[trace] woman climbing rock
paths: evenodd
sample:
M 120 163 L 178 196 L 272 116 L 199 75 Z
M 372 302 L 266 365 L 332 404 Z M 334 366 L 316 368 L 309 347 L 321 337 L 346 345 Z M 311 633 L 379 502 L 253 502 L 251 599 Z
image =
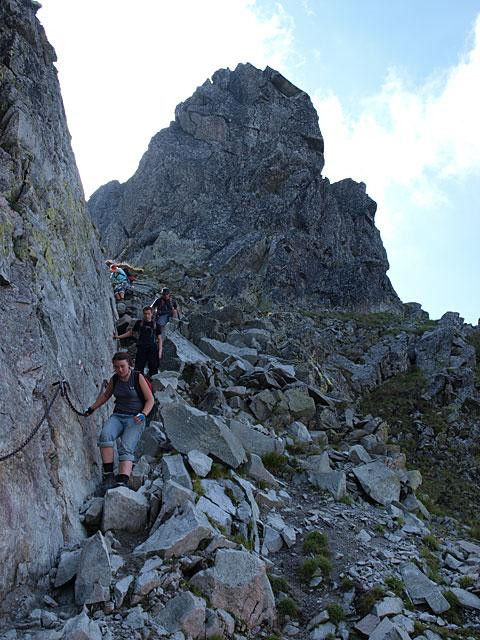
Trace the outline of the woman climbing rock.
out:
M 103 483 L 102 487 L 104 491 L 115 486 L 127 486 L 135 457 L 135 450 L 145 426 L 146 418 L 152 410 L 154 403 L 152 392 L 143 375 L 133 369 L 130 355 L 125 352 L 118 352 L 113 356 L 112 361 L 115 372 L 104 390 L 93 404 L 85 411 L 85 415 L 90 415 L 98 408 L 107 402 L 113 394 L 115 398 L 114 412 L 103 426 L 98 442 L 100 448 L 103 465 Z M 114 442 L 118 440 L 118 450 L 119 464 L 118 475 L 114 477 Z
M 110 265 L 110 278 L 114 291 L 115 298 L 117 301 L 124 300 L 126 290 L 129 286 L 129 282 L 126 274 L 124 270 L 119 267 L 115 264 Z

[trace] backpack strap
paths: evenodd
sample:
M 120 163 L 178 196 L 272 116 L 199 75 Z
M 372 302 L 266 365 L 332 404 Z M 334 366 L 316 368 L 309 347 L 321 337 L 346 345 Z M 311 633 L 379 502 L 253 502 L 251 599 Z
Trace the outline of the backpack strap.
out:
M 141 389 L 139 380 L 140 372 L 134 369 L 133 370 L 133 377 L 134 387 L 137 394 L 139 398 L 142 402 L 145 402 L 145 399 L 143 393 Z

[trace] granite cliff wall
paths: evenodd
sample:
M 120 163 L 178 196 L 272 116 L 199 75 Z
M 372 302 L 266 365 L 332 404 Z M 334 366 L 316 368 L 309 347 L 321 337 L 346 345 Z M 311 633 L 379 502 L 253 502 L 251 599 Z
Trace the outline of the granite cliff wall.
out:
M 3 335 L 0 345 L 0 456 L 20 444 L 43 414 L 52 390 L 51 383 L 63 376 L 71 382 L 73 401 L 82 408 L 92 401 L 108 368 L 111 351 L 111 295 L 106 275 L 102 271 L 102 259 L 97 238 L 85 208 L 83 192 L 72 151 L 55 66 L 55 53 L 35 15 L 39 5 L 29 0 L 3 0 L 0 4 L 0 321 Z M 34 577 L 49 570 L 61 545 L 84 535 L 78 520 L 78 506 L 96 481 L 96 429 L 93 420 L 76 419 L 63 400 L 58 399 L 41 431 L 20 454 L 0 464 L 0 595 L 29 576 Z
M 323 176 L 324 144 L 315 110 L 308 95 L 271 68 L 262 71 L 249 64 L 239 64 L 235 70 L 220 69 L 176 109 L 174 123 L 154 136 L 135 174 L 124 184 L 113 181 L 94 192 L 87 205 L 110 253 L 158 266 L 165 280 L 174 283 L 196 278 L 203 292 L 212 291 L 228 298 L 242 297 L 254 302 L 262 300 L 278 301 L 293 297 L 321 307 L 369 311 L 399 308 L 399 300 L 386 274 L 389 263 L 374 218 L 377 204 L 367 195 L 365 185 L 349 179 L 332 184 Z

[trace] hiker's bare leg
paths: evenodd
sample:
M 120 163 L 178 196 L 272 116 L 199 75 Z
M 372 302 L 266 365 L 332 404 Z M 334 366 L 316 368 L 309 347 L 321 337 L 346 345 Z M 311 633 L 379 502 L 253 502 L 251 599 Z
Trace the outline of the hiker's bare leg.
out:
M 131 475 L 133 463 L 131 462 L 133 461 L 120 461 L 119 464 L 118 473 L 121 475 L 125 475 L 129 476 Z
M 101 447 L 100 449 L 102 461 L 104 464 L 107 463 L 113 463 L 114 461 L 114 456 L 113 447 Z

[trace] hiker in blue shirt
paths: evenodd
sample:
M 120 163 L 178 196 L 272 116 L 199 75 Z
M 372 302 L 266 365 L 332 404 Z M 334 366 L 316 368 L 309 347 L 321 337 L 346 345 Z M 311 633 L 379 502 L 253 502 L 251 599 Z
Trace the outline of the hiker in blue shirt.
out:
M 125 292 L 129 285 L 128 278 L 124 270 L 120 268 L 114 263 L 110 267 L 110 279 L 114 288 L 114 293 L 116 301 L 124 300 Z

